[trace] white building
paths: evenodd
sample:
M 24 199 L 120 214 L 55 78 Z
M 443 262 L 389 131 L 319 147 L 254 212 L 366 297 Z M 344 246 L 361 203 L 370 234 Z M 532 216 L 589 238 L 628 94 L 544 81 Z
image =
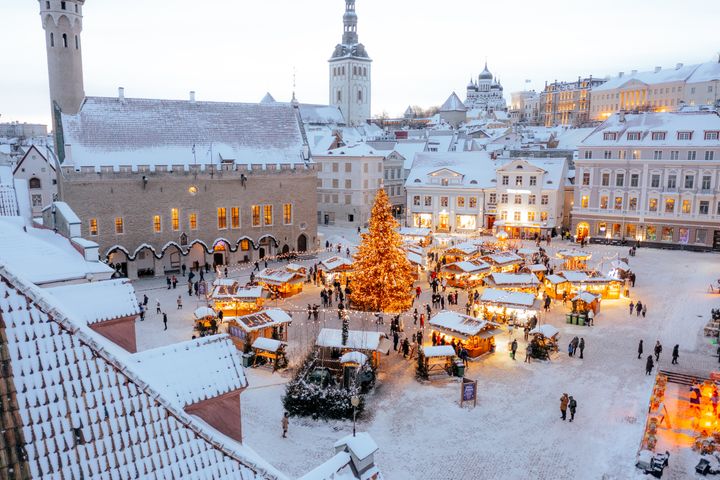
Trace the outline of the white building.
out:
M 493 77 L 492 73 L 488 69 L 486 62 L 483 71 L 476 80 L 471 79 L 467 87 L 467 98 L 464 105 L 470 110 L 476 110 L 482 112 L 492 112 L 496 110 L 507 110 L 507 105 L 503 95 L 503 88 L 499 81 Z
M 385 154 L 364 143 L 345 146 L 323 152 L 315 152 L 314 157 L 318 179 L 317 198 L 318 208 L 318 223 L 326 225 L 364 226 L 368 223 L 376 191 L 383 186 Z
M 529 91 L 521 91 L 511 93 L 511 104 L 509 112 L 512 123 L 520 123 L 532 125 L 540 124 L 540 110 L 541 96 L 533 90 Z
M 679 245 L 688 248 L 720 250 L 720 117 L 714 112 L 695 112 L 691 113 L 664 113 L 614 114 L 582 142 L 576 164 L 576 187 L 573 214 L 573 228 L 578 236 L 596 238 L 636 239 L 648 244 L 663 246 Z
M 40 217 L 43 208 L 57 199 L 58 189 L 56 168 L 53 161 L 49 161 L 47 157 L 33 144 L 21 158 L 15 166 L 13 170 L 13 176 L 17 179 L 21 179 L 27 181 L 29 192 L 29 198 L 33 217 Z
M 343 18 L 344 24 L 344 30 L 342 42 L 336 46 L 329 63 L 329 104 L 339 107 L 345 119 L 349 125 L 356 125 L 364 123 L 371 118 L 371 60 L 363 44 L 359 43 L 357 31 L 357 16 L 355 10 L 355 0 L 346 0 L 346 10 Z
M 455 232 L 460 231 L 472 232 L 481 229 L 503 228 L 513 237 L 527 236 L 549 232 L 562 226 L 564 207 L 564 187 L 567 174 L 567 160 L 563 158 L 492 160 L 487 152 L 423 153 L 417 154 L 407 181 L 408 209 L 407 226 L 430 228 L 434 230 Z

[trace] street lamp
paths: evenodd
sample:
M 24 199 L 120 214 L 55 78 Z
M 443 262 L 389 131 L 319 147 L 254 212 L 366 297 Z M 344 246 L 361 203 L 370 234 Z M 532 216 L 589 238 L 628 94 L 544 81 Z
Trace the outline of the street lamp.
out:
M 357 408 L 360 404 L 360 397 L 357 395 L 353 395 L 351 398 L 351 404 L 353 408 L 353 437 L 357 436 L 356 435 L 356 416 Z

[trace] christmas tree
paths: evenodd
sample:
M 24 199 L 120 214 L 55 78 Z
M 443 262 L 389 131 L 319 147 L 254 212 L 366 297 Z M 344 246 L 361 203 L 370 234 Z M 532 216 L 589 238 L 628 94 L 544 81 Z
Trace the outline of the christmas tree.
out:
M 411 290 L 414 282 L 413 268 L 402 247 L 402 240 L 397 230 L 398 224 L 391 214 L 391 207 L 386 192 L 381 189 L 377 193 L 371 215 L 368 233 L 361 235 L 362 239 L 355 258 L 351 297 L 352 304 L 360 310 L 380 312 L 402 312 L 411 307 L 413 295 Z

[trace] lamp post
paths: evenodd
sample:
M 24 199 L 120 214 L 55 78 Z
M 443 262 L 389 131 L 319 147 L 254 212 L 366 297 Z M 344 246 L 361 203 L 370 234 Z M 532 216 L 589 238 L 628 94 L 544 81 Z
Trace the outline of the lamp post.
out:
M 356 417 L 357 407 L 359 406 L 360 402 L 360 397 L 357 395 L 353 395 L 351 398 L 351 404 L 353 408 L 353 437 L 357 436 L 356 435 Z

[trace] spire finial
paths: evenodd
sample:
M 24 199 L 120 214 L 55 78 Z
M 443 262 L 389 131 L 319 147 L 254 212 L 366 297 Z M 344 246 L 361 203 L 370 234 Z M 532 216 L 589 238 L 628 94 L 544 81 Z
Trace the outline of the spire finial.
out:
M 293 66 L 293 83 L 292 98 L 291 102 L 294 104 L 298 103 L 296 97 L 296 68 L 297 67 Z

